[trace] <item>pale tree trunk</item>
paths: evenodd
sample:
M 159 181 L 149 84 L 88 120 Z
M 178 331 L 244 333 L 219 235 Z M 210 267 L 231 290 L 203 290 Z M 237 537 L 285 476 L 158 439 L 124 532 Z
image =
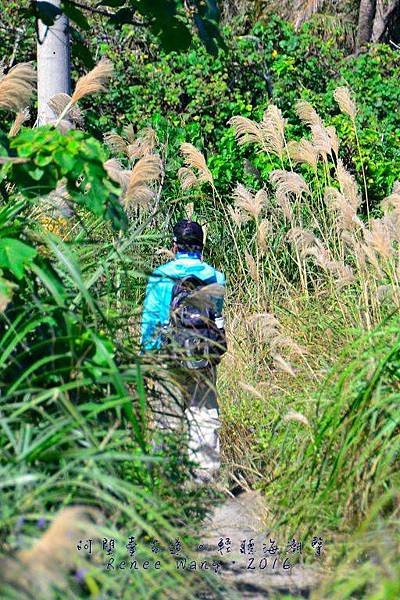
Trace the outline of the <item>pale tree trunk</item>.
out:
M 377 6 L 375 18 L 371 37 L 371 41 L 373 42 L 382 40 L 384 38 L 391 21 L 395 17 L 396 9 L 398 12 L 400 3 L 399 0 L 393 0 L 389 2 L 384 0 L 377 0 Z
M 396 20 L 399 21 L 400 17 L 400 0 L 360 0 L 356 50 L 357 52 L 364 46 L 370 42 L 378 42 L 386 39 L 391 28 L 396 28 Z
M 370 42 L 372 33 L 374 20 L 376 11 L 376 0 L 360 0 L 359 15 L 358 21 L 357 36 L 356 49 L 357 51 Z
M 38 28 L 37 61 L 38 83 L 38 125 L 54 122 L 56 116 L 48 105 L 49 99 L 54 95 L 61 92 L 70 94 L 70 57 L 69 26 L 67 17 L 63 14 L 57 17 L 53 25 L 49 27 L 39 21 Z M 60 0 L 48 0 L 46 1 L 58 8 L 60 7 Z

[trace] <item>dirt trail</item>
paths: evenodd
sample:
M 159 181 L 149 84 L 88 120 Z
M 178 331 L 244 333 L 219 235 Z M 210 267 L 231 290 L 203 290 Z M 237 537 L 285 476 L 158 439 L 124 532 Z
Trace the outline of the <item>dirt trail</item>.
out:
M 265 525 L 265 502 L 258 492 L 243 492 L 237 497 L 227 499 L 222 505 L 218 506 L 204 523 L 201 537 L 203 546 L 199 551 L 205 559 L 215 558 L 221 561 L 221 581 L 231 588 L 223 593 L 223 597 L 230 600 L 247 599 L 277 598 L 289 594 L 294 598 L 308 598 L 312 589 L 318 581 L 319 577 L 316 568 L 298 564 L 289 569 L 283 569 L 282 561 L 269 556 L 264 557 L 263 544 L 270 541 L 269 532 Z M 224 547 L 222 557 L 216 545 L 221 538 L 230 538 L 232 550 L 228 553 Z M 254 543 L 254 555 L 240 553 L 240 544 L 246 539 L 246 551 L 250 540 Z M 205 600 L 211 600 L 220 596 L 207 593 L 201 596 Z

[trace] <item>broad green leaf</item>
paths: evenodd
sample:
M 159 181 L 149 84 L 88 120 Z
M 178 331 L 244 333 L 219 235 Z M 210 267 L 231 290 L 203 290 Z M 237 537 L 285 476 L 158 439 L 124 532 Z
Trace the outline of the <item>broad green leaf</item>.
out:
M 0 268 L 4 268 L 10 271 L 20 280 L 23 276 L 25 267 L 33 260 L 37 253 L 36 249 L 18 240 L 10 238 L 2 238 L 0 241 Z
M 80 58 L 83 64 L 86 68 L 91 69 L 95 66 L 95 62 L 91 53 L 87 46 L 82 42 L 73 39 L 72 44 L 72 54 Z
M 64 14 L 77 24 L 80 28 L 86 30 L 86 31 L 90 30 L 90 26 L 86 18 L 82 12 L 72 3 L 67 0 L 62 1 L 62 7 Z
M 132 24 L 133 22 L 135 11 L 131 9 L 127 8 L 122 8 L 116 12 L 111 18 L 110 16 L 110 23 L 112 23 L 117 26 L 119 25 L 128 24 Z

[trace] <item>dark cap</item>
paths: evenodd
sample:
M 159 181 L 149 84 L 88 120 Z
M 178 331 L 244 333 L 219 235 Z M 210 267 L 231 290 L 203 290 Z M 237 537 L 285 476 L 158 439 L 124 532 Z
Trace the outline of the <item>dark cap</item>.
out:
M 200 224 L 196 222 L 187 220 L 181 220 L 174 225 L 173 232 L 173 239 L 178 245 L 189 246 L 194 246 L 203 247 L 203 232 L 202 228 Z

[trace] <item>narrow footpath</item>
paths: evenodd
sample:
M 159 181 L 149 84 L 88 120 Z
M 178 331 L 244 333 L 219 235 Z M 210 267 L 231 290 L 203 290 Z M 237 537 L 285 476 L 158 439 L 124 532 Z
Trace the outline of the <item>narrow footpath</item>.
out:
M 309 598 L 312 590 L 319 581 L 321 574 L 316 567 L 297 564 L 290 568 L 284 568 L 281 560 L 263 553 L 263 544 L 270 543 L 269 531 L 265 524 L 265 502 L 258 492 L 250 491 L 233 498 L 228 498 L 222 505 L 218 506 L 204 522 L 201 534 L 202 544 L 199 550 L 204 558 L 210 561 L 214 559 L 221 562 L 221 582 L 226 589 L 220 594 L 207 592 L 198 596 L 204 600 L 212 600 L 223 597 L 228 600 L 247 599 L 279 598 L 287 596 L 291 598 Z M 217 547 L 221 537 L 223 542 Z M 246 552 L 240 552 L 241 548 Z

